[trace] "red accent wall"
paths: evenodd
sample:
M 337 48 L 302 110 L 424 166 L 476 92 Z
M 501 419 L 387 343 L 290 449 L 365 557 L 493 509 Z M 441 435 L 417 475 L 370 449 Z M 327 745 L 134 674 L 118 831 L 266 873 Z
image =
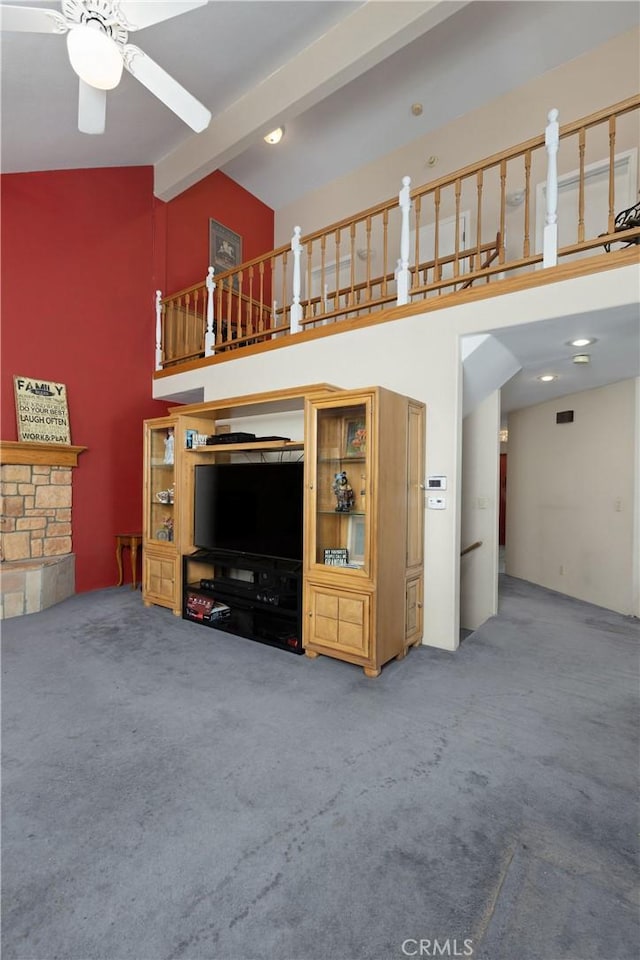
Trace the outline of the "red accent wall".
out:
M 63 382 L 67 388 L 72 443 L 87 446 L 73 475 L 73 546 L 76 557 L 76 588 L 80 592 L 117 583 L 114 534 L 142 529 L 142 420 L 165 414 L 166 404 L 151 400 L 151 379 L 154 361 L 153 278 L 153 171 L 148 166 L 3 175 L 1 179 L 2 310 L 2 438 L 17 439 L 13 385 L 13 375 Z
M 153 197 L 153 169 L 147 166 L 10 174 L 0 176 L 1 277 L 0 314 L 2 337 L 0 412 L 2 439 L 17 439 L 13 385 L 13 375 L 63 382 L 67 387 L 72 443 L 88 447 L 74 470 L 73 547 L 76 557 L 76 589 L 80 592 L 116 584 L 115 534 L 142 529 L 142 420 L 164 415 L 168 405 L 152 399 L 155 324 L 154 301 L 156 288 L 168 294 L 204 278 L 208 264 L 208 219 L 212 216 L 244 237 L 244 260 L 273 248 L 273 211 L 218 171 L 167 204 Z
M 243 241 L 242 260 L 248 261 L 272 249 L 274 233 L 274 211 L 220 171 L 215 171 L 166 204 L 166 287 L 162 294 L 174 293 L 205 278 L 209 264 L 209 219 L 213 218 L 241 236 Z

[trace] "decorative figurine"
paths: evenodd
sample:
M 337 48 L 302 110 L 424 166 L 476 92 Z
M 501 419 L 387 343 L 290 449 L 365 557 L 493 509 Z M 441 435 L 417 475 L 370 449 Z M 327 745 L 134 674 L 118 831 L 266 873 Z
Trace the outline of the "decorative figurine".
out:
M 348 480 L 346 472 L 335 473 L 335 478 L 332 487 L 337 503 L 335 510 L 338 512 L 348 512 L 352 510 L 354 505 L 354 495 L 353 490 Z
M 164 441 L 165 446 L 164 463 L 171 465 L 174 463 L 174 428 L 170 427 L 167 431 L 167 436 Z

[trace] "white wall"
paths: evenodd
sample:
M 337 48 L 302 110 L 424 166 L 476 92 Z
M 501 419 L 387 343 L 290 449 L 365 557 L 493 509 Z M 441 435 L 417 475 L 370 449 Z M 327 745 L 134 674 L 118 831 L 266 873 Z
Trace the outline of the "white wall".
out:
M 186 390 L 204 387 L 204 400 L 215 400 L 256 392 L 284 389 L 309 383 L 328 382 L 346 388 L 379 384 L 422 401 L 427 404 L 427 474 L 445 474 L 449 479 L 448 510 L 425 512 L 425 643 L 454 651 L 458 647 L 460 602 L 459 591 L 461 509 L 462 387 L 460 339 L 465 335 L 556 317 L 583 314 L 636 302 L 640 284 L 640 267 L 633 265 L 480 301 L 471 302 L 306 342 L 291 345 L 153 381 L 153 396 L 158 399 Z
M 473 631 L 498 611 L 498 537 L 500 393 L 495 390 L 471 413 L 463 419 L 461 522 L 461 549 L 477 541 L 483 545 L 460 559 L 460 626 Z
M 506 556 L 506 573 L 625 614 L 634 613 L 634 575 L 635 457 L 639 425 L 636 418 L 636 380 L 627 380 L 526 408 L 509 415 Z M 556 411 L 574 410 L 574 423 L 556 424 Z
M 632 30 L 615 38 L 592 51 L 540 76 L 503 96 L 347 175 L 276 211 L 275 222 L 275 246 L 289 243 L 294 225 L 300 224 L 305 235 L 396 195 L 400 189 L 402 176 L 409 175 L 415 188 L 544 132 L 548 109 L 559 108 L 561 125 L 575 120 L 638 93 L 640 31 Z M 618 122 L 617 151 L 638 145 L 637 121 Z M 558 160 L 560 172 L 577 168 L 577 154 L 561 149 Z M 429 168 L 426 160 L 432 156 L 438 157 L 436 165 Z M 602 157 L 607 155 L 606 130 L 604 136 Z M 592 149 L 588 137 L 587 150 Z M 525 183 L 523 174 L 519 187 Z

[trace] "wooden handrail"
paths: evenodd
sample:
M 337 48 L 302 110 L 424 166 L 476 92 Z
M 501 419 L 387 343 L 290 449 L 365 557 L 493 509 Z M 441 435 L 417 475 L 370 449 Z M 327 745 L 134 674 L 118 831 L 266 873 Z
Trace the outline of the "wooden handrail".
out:
M 478 270 L 464 274 L 467 278 L 464 283 L 460 283 L 460 278 L 453 277 L 431 284 L 414 284 L 409 291 L 411 296 L 430 290 L 448 286 L 458 285 L 460 289 L 468 289 L 478 279 L 489 279 L 490 275 L 487 269 L 499 254 L 501 240 L 499 232 L 495 240 L 470 248 L 442 257 L 437 260 L 422 261 L 418 267 L 410 266 L 410 274 L 414 277 L 439 265 L 474 259 L 481 251 L 489 254 Z M 327 311 L 305 317 L 300 322 L 303 327 L 309 327 L 314 324 L 378 307 L 396 300 L 396 292 L 381 296 L 370 297 L 364 302 L 345 303 Z M 344 297 L 377 287 L 382 287 L 385 281 L 389 282 L 395 278 L 393 272 L 330 292 L 327 298 L 335 302 Z M 301 304 L 306 310 L 323 303 L 324 298 L 318 295 L 311 298 L 301 300 Z
M 483 541 L 475 541 L 475 542 L 466 547 L 461 551 L 460 556 L 462 557 L 483 545 Z
M 278 338 L 271 346 L 287 343 L 292 330 L 306 336 L 326 324 L 328 334 L 341 323 L 395 318 L 401 306 L 413 307 L 430 297 L 431 308 L 437 300 L 474 293 L 468 289 L 481 280 L 491 287 L 516 275 L 531 273 L 543 260 L 543 252 L 535 250 L 531 233 L 534 225 L 535 183 L 545 162 L 545 132 L 411 190 L 414 263 L 399 269 L 400 234 L 407 229 L 408 211 L 401 212 L 398 195 L 298 238 L 305 260 L 298 294 L 302 315 L 294 314 L 292 274 L 295 266 L 291 244 L 285 244 L 215 276 L 214 312 L 215 352 L 250 347 Z M 575 150 L 580 182 L 575 240 L 568 234 L 552 261 L 544 254 L 546 268 L 579 254 L 605 257 L 606 244 L 615 241 L 638 242 L 640 227 L 614 233 L 616 194 L 612 170 L 617 151 L 629 148 L 629 127 L 616 124 L 618 118 L 640 108 L 640 94 L 559 127 L 558 139 L 576 138 L 567 151 Z M 207 293 L 205 280 L 162 299 L 161 366 L 175 365 L 205 356 L 205 338 Z M 608 214 L 602 218 L 601 234 L 585 236 L 585 168 L 586 132 L 599 125 L 610 146 L 602 151 L 602 163 L 609 167 Z M 512 183 L 523 194 L 522 212 L 509 212 Z M 460 231 L 464 221 L 471 233 L 465 242 Z M 505 228 L 509 227 L 510 249 L 504 245 Z M 422 243 L 432 259 L 426 260 L 420 255 Z M 423 227 L 431 231 L 424 240 Z M 461 219 L 469 210 L 469 221 Z

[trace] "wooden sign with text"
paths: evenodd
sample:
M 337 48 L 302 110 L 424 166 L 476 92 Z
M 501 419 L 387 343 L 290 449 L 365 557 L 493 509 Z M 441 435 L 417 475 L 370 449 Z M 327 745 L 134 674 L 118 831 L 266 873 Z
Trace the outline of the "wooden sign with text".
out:
M 19 441 L 27 441 L 67 444 L 71 444 L 66 389 L 64 384 L 24 377 L 14 376 L 14 386 L 18 437 Z

